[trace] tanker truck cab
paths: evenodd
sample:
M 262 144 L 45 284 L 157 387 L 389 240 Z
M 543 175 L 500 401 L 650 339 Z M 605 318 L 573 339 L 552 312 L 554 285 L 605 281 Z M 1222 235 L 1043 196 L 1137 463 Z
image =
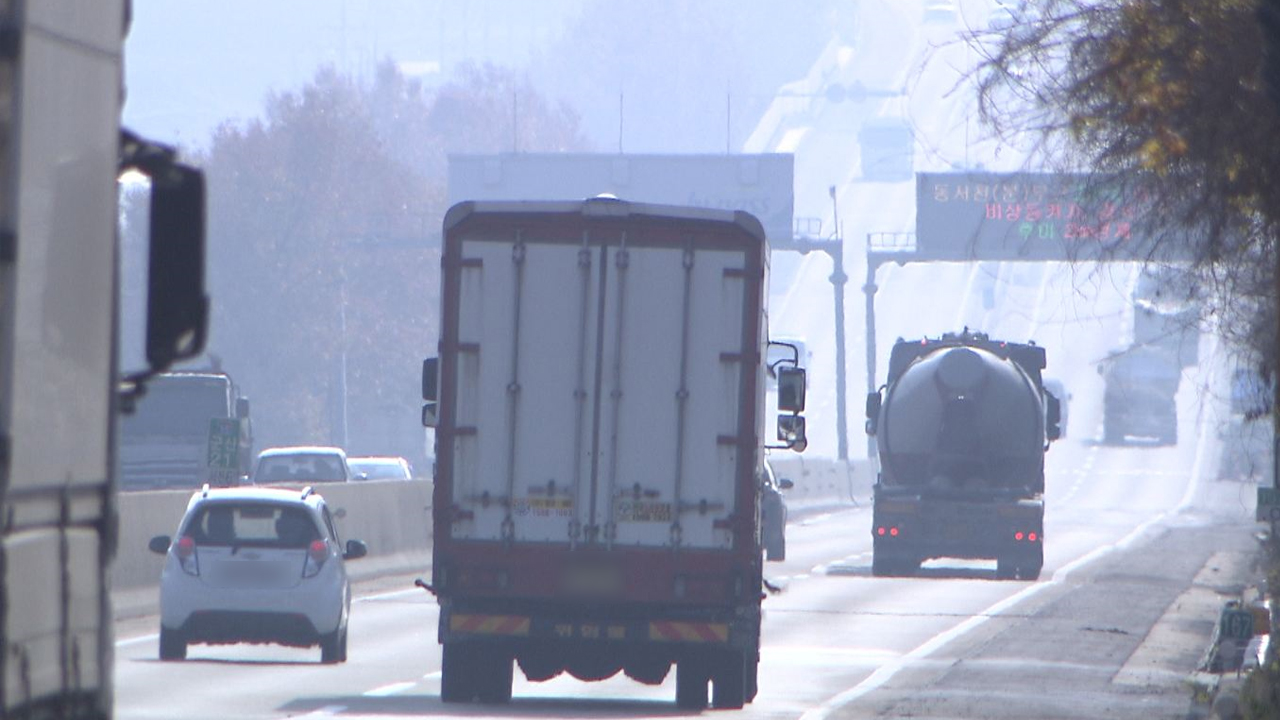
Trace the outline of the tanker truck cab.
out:
M 923 561 L 936 558 L 995 559 L 997 578 L 1036 579 L 1043 565 L 1044 455 L 1049 443 L 1059 436 L 1058 400 L 1044 390 L 1041 373 L 1045 366 L 1045 350 L 1035 345 L 997 341 L 968 329 L 936 339 L 897 342 L 892 351 L 887 384 L 867 397 L 867 433 L 876 437 L 880 472 L 874 489 L 872 573 L 877 576 L 915 573 Z

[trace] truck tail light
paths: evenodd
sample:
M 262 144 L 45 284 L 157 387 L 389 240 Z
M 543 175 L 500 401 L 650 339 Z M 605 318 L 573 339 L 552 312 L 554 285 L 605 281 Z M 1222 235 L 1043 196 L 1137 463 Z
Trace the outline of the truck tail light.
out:
M 317 539 L 312 541 L 308 548 L 306 561 L 304 566 L 303 573 L 304 578 L 312 577 L 318 574 L 329 555 L 329 548 L 326 540 Z
M 880 526 L 876 528 L 876 535 L 882 537 L 886 536 L 895 537 L 899 536 L 900 532 L 901 532 L 898 526 Z
M 196 552 L 196 544 L 194 540 L 191 536 L 182 536 L 175 545 L 175 553 L 184 572 L 190 575 L 199 576 L 198 558 Z

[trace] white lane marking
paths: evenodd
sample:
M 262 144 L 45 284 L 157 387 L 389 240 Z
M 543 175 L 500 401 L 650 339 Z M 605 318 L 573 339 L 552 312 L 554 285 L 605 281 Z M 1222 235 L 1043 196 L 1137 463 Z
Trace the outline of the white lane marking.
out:
M 124 639 L 115 642 L 116 649 L 158 640 L 159 636 L 158 633 L 151 634 Z
M 416 682 L 399 682 L 386 685 L 364 692 L 362 696 L 373 697 L 383 697 L 393 695 L 416 686 Z
M 779 153 L 795 153 L 805 135 L 809 132 L 810 128 L 806 126 L 801 126 L 789 129 L 780 140 L 774 152 Z
M 993 605 L 953 627 L 931 638 L 913 650 L 886 663 L 857 685 L 835 696 L 821 705 L 806 711 L 800 720 L 822 720 L 885 684 L 904 668 L 918 663 L 956 639 L 968 633 L 1017 604 L 1038 594 L 1050 587 L 1064 583 L 1073 572 L 1108 554 L 1127 548 L 1151 528 L 1168 516 L 1169 512 L 1160 512 L 1139 525 L 1115 543 L 1098 547 L 1058 569 L 1049 581 L 1035 584 Z M 1201 480 L 1204 444 L 1207 439 L 1207 421 L 1202 423 L 1202 430 L 1192 471 L 1192 477 L 1182 503 L 1172 512 L 1180 513 L 1189 505 Z
M 1097 455 L 1098 446 L 1091 446 L 1088 451 L 1079 475 L 1067 494 L 1059 502 L 1065 504 L 1071 500 L 1081 488 L 1086 479 L 1090 477 Z
M 344 712 L 348 706 L 336 705 L 328 705 L 305 715 L 299 716 L 299 720 L 303 720 L 306 718 L 316 718 L 331 717 Z
M 423 675 L 423 680 L 439 680 L 442 676 L 442 671 L 436 671 Z
M 356 602 L 366 602 L 383 600 L 423 593 L 427 592 L 421 588 L 415 587 L 409 589 L 385 592 L 377 594 L 358 597 L 353 600 Z

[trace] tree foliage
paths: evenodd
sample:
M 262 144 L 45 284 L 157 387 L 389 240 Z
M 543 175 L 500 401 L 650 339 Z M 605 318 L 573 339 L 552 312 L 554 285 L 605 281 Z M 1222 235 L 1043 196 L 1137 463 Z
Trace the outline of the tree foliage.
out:
M 1016 23 L 1006 34 L 978 33 L 970 40 L 988 55 L 977 73 L 982 117 L 1004 136 L 1031 131 L 1039 137 L 1040 160 L 1064 170 L 1091 172 L 1145 198 L 1148 209 L 1141 229 L 1166 249 L 1177 243 L 1193 261 L 1189 270 L 1204 302 L 1206 320 L 1267 369 L 1275 369 L 1275 289 L 1276 238 L 1280 219 L 1280 143 L 1275 142 L 1280 123 L 1259 76 L 1263 53 L 1253 0 L 1038 0 L 1021 2 L 1013 13 Z
M 213 302 L 210 349 L 240 381 L 252 399 L 258 445 L 341 442 L 345 425 L 350 451 L 422 455 L 422 430 L 417 420 L 420 359 L 433 353 L 436 335 L 440 222 L 445 210 L 447 153 L 506 151 L 516 139 L 525 150 L 578 150 L 583 144 L 573 113 L 545 102 L 519 77 L 491 68 L 467 68 L 454 82 L 429 90 L 385 64 L 372 80 L 364 81 L 322 68 L 305 87 L 268 97 L 262 119 L 218 128 L 199 162 L 208 175 L 208 281 Z M 518 126 L 512 127 L 512 96 L 521 112 Z

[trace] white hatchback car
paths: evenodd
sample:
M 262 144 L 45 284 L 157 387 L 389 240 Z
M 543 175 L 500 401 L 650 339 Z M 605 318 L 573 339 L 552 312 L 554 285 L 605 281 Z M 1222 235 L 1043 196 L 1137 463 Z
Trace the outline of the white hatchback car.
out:
M 251 485 L 270 485 L 291 484 L 306 485 L 333 482 L 349 482 L 353 476 L 349 467 L 345 451 L 338 447 L 318 446 L 290 446 L 265 449 L 259 453 L 255 464 Z
M 299 647 L 320 646 L 322 663 L 336 663 L 346 661 L 350 587 L 343 561 L 366 556 L 368 548 L 358 539 L 341 544 L 331 514 L 322 497 L 309 488 L 296 490 L 259 488 L 210 489 L 207 485 L 192 496 L 174 541 L 166 535 L 151 538 L 150 551 L 167 555 L 161 579 L 160 659 L 183 660 L 189 644 L 273 643 Z
M 387 480 L 398 481 L 407 481 L 413 479 L 413 473 L 408 461 L 401 457 L 371 457 L 349 457 L 348 462 L 353 480 L 358 481 L 370 480 L 375 481 Z

